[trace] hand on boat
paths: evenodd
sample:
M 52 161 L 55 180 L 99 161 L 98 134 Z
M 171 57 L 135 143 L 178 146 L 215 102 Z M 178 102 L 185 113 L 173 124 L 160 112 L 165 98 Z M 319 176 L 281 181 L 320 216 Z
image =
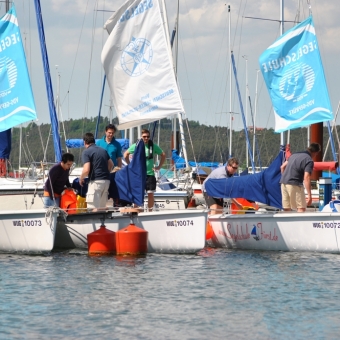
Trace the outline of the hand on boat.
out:
M 312 202 L 312 198 L 311 195 L 308 195 L 308 199 L 307 197 L 306 202 L 307 206 L 311 206 Z

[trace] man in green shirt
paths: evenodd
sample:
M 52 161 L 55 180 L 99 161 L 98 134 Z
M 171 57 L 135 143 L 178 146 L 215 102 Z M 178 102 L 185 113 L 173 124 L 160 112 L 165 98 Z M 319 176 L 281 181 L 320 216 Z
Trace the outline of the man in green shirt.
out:
M 166 156 L 162 149 L 158 145 L 154 143 L 150 139 L 150 132 L 146 129 L 142 129 L 142 138 L 144 142 L 145 146 L 146 162 L 147 171 L 146 186 L 146 191 L 148 195 L 148 205 L 149 211 L 152 211 L 154 204 L 154 193 L 156 189 L 156 185 L 155 170 L 160 170 L 165 160 Z M 128 165 L 130 162 L 130 154 L 134 153 L 136 147 L 136 143 L 132 145 L 128 149 L 124 154 L 124 158 Z M 159 165 L 155 167 L 154 164 L 154 154 L 160 155 L 161 157 Z

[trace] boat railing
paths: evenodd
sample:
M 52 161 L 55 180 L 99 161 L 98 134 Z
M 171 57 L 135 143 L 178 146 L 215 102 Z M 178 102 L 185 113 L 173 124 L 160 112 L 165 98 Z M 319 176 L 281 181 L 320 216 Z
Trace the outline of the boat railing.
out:
M 48 175 L 50 168 L 56 163 L 46 162 L 32 162 L 26 167 L 19 166 L 16 170 L 10 162 L 8 162 L 6 176 L 9 179 L 17 179 L 23 181 L 34 181 L 41 180 L 45 181 Z

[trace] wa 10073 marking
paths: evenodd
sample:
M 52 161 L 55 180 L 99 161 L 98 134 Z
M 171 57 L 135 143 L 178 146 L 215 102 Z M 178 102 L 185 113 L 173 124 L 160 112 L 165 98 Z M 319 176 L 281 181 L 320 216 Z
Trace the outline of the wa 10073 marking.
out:
M 29 226 L 42 226 L 42 224 L 41 220 L 13 220 L 13 226 L 18 226 L 22 227 Z

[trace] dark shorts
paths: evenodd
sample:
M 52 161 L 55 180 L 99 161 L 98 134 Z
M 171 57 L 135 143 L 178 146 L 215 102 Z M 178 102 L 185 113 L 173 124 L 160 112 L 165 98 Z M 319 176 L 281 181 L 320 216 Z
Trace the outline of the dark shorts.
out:
M 156 180 L 155 176 L 151 175 L 147 175 L 146 182 L 146 186 L 145 188 L 146 192 L 152 192 L 156 191 Z
M 223 207 L 224 203 L 224 202 L 223 198 L 217 198 L 209 196 L 204 190 L 203 194 L 207 205 L 209 207 L 214 204 L 216 204 L 222 207 Z

